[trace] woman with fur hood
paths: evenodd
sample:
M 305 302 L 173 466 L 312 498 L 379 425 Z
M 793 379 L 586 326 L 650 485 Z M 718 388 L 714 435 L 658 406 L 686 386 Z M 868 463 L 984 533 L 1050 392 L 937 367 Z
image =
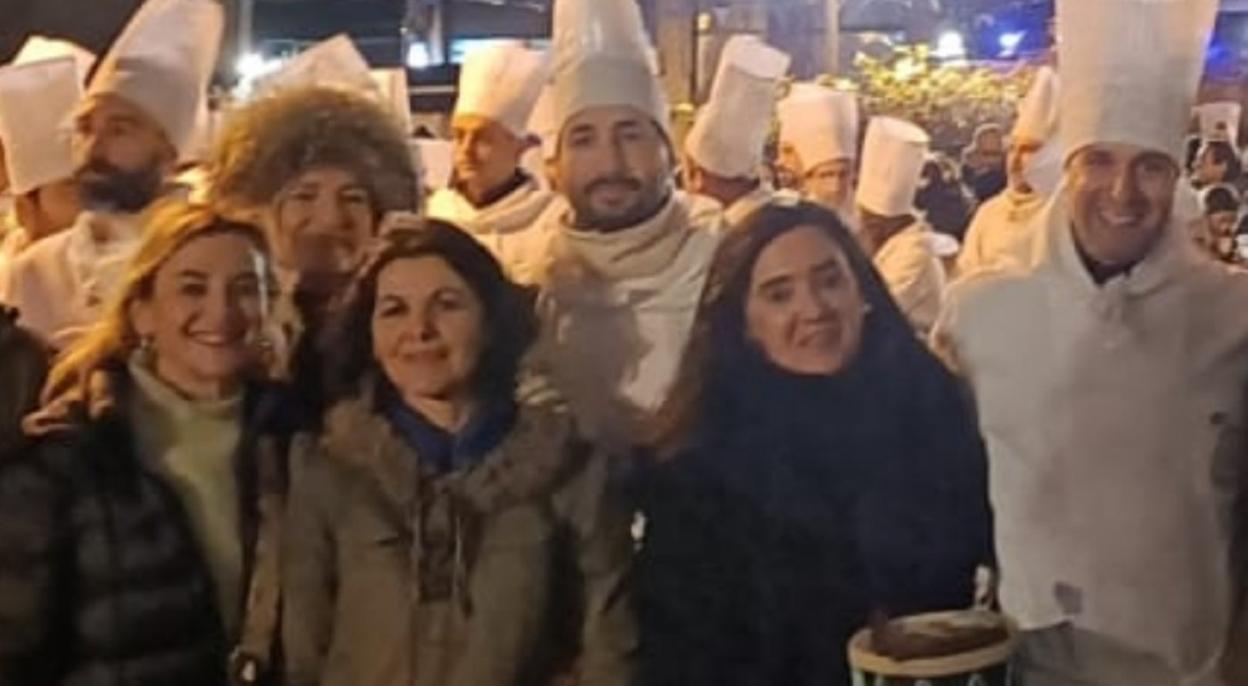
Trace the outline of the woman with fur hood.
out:
M 278 316 L 282 320 L 288 357 L 282 364 L 309 406 L 310 417 L 318 414 L 321 394 L 320 367 L 313 344 L 362 255 L 378 233 L 382 218 L 389 212 L 419 210 L 420 199 L 418 176 L 411 161 L 404 134 L 386 110 L 364 95 L 337 88 L 305 87 L 279 91 L 249 104 L 230 116 L 209 164 L 210 201 L 231 213 L 242 213 L 266 228 L 282 293 Z

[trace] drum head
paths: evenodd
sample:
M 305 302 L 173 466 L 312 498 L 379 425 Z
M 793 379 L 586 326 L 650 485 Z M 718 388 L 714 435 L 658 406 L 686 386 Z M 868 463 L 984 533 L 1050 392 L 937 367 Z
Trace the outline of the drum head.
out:
M 1007 634 L 1005 638 L 991 645 L 971 651 L 947 656 L 900 661 L 877 653 L 872 648 L 871 632 L 868 628 L 858 632 L 851 640 L 848 648 L 850 664 L 853 668 L 881 676 L 923 679 L 939 678 L 966 674 L 1005 664 L 1011 657 L 1017 645 L 1019 634 L 1017 626 L 1008 618 L 996 613 L 975 610 L 946 612 L 919 615 L 896 620 L 907 630 L 930 632 L 957 631 L 961 626 L 969 629 L 1004 628 Z

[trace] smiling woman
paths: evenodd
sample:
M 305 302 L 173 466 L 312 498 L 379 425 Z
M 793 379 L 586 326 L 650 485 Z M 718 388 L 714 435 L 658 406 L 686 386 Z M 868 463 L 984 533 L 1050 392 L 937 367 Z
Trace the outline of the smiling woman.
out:
M 281 501 L 280 455 L 264 437 L 277 405 L 273 390 L 263 381 L 271 275 L 266 244 L 257 226 L 225 220 L 208 208 L 176 202 L 155 209 L 144 240 L 123 279 L 120 296 L 97 327 L 66 352 L 53 371 L 44 395 L 51 401 L 31 427 L 40 435 L 33 449 L 0 467 L 0 624 L 7 627 L 0 639 L 0 680 L 4 683 L 169 683 L 218 685 L 226 682 L 230 653 L 256 619 L 241 609 L 276 608 L 276 595 L 249 594 L 256 570 L 277 560 L 259 561 L 257 549 L 263 501 Z M 268 646 L 252 644 L 247 649 L 260 673 L 269 662 Z
M 989 559 L 990 528 L 983 447 L 956 383 L 916 337 L 881 280 L 839 219 L 827 209 L 803 203 L 760 209 L 724 242 L 716 258 L 676 392 L 661 413 L 656 448 L 661 458 L 646 468 L 637 486 L 648 526 L 637 566 L 645 684 L 731 685 L 782 684 L 797 686 L 849 683 L 845 644 L 874 612 L 892 616 L 969 606 L 975 568 Z
M 535 336 L 535 316 L 528 295 L 508 279 L 486 248 L 454 226 L 430 221 L 417 229 L 390 232 L 356 279 L 331 345 L 344 362 L 332 377 L 335 400 L 322 431 L 297 442 L 288 523 L 289 536 L 284 579 L 284 647 L 292 686 L 375 684 L 386 686 L 545 683 L 575 663 L 586 686 L 630 683 L 635 636 L 625 584 L 631 552 L 628 511 L 620 507 L 609 484 L 607 462 L 582 443 L 562 409 L 516 399 L 518 364 Z

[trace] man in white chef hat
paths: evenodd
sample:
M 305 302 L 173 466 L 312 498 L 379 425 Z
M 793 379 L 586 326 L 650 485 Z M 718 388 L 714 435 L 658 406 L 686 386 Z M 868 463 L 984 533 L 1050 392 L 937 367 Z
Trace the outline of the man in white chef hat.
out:
M 1020 104 L 1007 153 L 1008 188 L 980 206 L 966 234 L 957 264 L 959 274 L 967 274 L 979 269 L 991 267 L 1004 260 L 1026 261 L 1032 241 L 1032 233 L 1028 231 L 1031 220 L 1042 208 L 1049 195 L 1044 186 L 1051 185 L 1036 176 L 1048 168 L 1058 169 L 1057 165 L 1046 165 L 1045 148 L 1056 135 L 1058 112 L 1058 76 L 1050 67 L 1041 67 L 1035 75 L 1029 91 Z
M 789 56 L 767 45 L 754 36 L 739 35 L 731 37 L 724 47 L 710 96 L 685 140 L 685 166 L 686 188 L 692 192 L 714 198 L 725 208 L 725 223 L 734 227 L 773 197 L 774 189 L 761 179 L 765 147 L 774 116 L 777 88 L 790 63 Z
M 453 171 L 450 185 L 431 195 L 427 215 L 462 227 L 490 249 L 514 280 L 528 284 L 535 282 L 548 250 L 550 233 L 535 224 L 554 196 L 539 180 L 520 165 L 525 151 L 534 144 L 527 127 L 548 73 L 546 56 L 512 40 L 473 51 L 466 56 L 460 75 L 459 94 L 451 120 L 452 139 L 454 144 Z
M 1037 244 L 1031 261 L 1021 268 L 981 272 L 952 287 L 933 342 L 971 383 L 989 454 L 1002 604 L 1024 631 L 1018 663 L 1022 683 L 1097 686 L 1245 683 L 1219 674 L 1236 605 L 1242 601 L 1243 576 L 1232 563 L 1245 521 L 1233 507 L 1243 495 L 1244 400 L 1248 371 L 1248 275 L 1227 270 L 1198 254 L 1174 209 L 1189 118 L 1217 8 L 1217 0 L 1058 0 L 1062 138 L 1066 173 L 1058 193 L 1037 218 Z
M 68 227 L 80 211 L 77 187 L 74 182 L 68 117 L 81 96 L 83 82 L 95 59 L 90 52 L 70 42 L 33 36 L 26 41 L 13 62 L 0 70 L 0 167 L 5 167 L 5 184 L 12 177 L 11 187 L 12 216 L 0 219 L 0 230 L 9 229 L 0 236 L 0 292 L 7 282 L 9 263 L 34 242 Z
M 851 223 L 855 220 L 854 206 L 855 166 L 858 156 L 859 115 L 857 99 L 853 94 L 837 91 L 814 83 L 797 83 L 778 105 L 780 124 L 780 145 L 778 167 L 790 178 L 795 189 L 801 191 L 810 200 L 838 213 L 843 221 Z
M 0 140 L 7 141 L 6 158 L 14 200 L 16 229 L 6 236 L 0 248 L 0 291 L 8 281 L 8 272 L 11 262 L 33 244 L 71 226 L 80 210 L 77 184 L 73 181 L 74 168 L 66 119 L 81 97 L 81 86 L 74 62 L 71 56 L 0 68 Z
M 914 203 L 923 165 L 928 154 L 930 138 L 921 128 L 909 122 L 887 117 L 875 117 L 869 123 L 863 150 L 863 163 L 855 200 L 858 208 L 859 236 L 897 303 L 917 330 L 924 334 L 929 331 L 939 312 L 946 279 L 945 271 L 935 251 L 931 230 L 920 219 Z
M 717 203 L 674 190 L 674 163 L 666 99 L 653 72 L 648 41 L 635 0 L 556 0 L 554 7 L 553 78 L 551 98 L 559 132 L 553 168 L 558 198 L 538 221 L 555 234 L 543 280 L 543 360 L 547 362 L 587 435 L 616 449 L 631 444 L 641 435 L 645 418 L 665 401 L 686 347 L 723 218 Z
M 197 112 L 216 61 L 223 28 L 222 5 L 212 0 L 148 0 L 136 13 L 100 65 L 73 117 L 72 147 L 77 180 L 84 209 L 71 229 L 38 243 L 13 262 L 6 295 L 10 303 L 21 311 L 21 322 L 58 349 L 63 347 L 97 319 L 137 246 L 142 226 L 141 213 L 163 193 L 182 153 L 192 141 Z

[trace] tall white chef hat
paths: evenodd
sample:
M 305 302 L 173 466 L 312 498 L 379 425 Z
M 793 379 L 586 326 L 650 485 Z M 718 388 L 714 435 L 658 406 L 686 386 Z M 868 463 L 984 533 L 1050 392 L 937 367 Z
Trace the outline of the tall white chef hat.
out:
M 381 93 L 367 62 L 354 43 L 346 34 L 337 34 L 301 52 L 276 72 L 263 79 L 257 90 L 257 95 L 267 95 L 289 89 L 317 87 L 339 88 L 365 95 L 374 101 L 381 102 Z
M 863 156 L 856 196 L 857 205 L 877 215 L 892 217 L 912 213 L 914 199 L 919 186 L 922 168 L 928 153 L 930 138 L 926 132 L 912 123 L 888 117 L 874 117 L 869 123 L 863 149 Z
M 372 69 L 370 73 L 385 105 L 405 134 L 411 133 L 412 125 L 412 118 L 409 81 L 406 68 L 400 67 Z
M 667 133 L 670 129 L 667 99 L 653 70 L 652 50 L 635 0 L 554 0 L 552 49 L 553 65 L 553 109 L 561 131 L 569 119 L 587 108 L 598 106 L 631 106 L 647 114 Z
M 763 163 L 763 155 L 774 112 L 777 87 L 780 79 L 788 69 L 790 57 L 753 36 L 739 35 L 731 38 L 724 47 L 709 99 L 687 136 L 685 143 L 687 153 L 698 165 L 717 175 L 728 178 L 756 178 Z
M 1201 138 L 1206 141 L 1225 141 L 1237 145 L 1243 106 L 1237 102 L 1216 102 L 1199 105 L 1196 109 L 1200 122 Z
M 170 143 L 181 153 L 192 142 L 198 110 L 216 64 L 224 25 L 223 6 L 215 0 L 147 0 L 136 13 L 104 58 L 88 89 L 88 97 L 107 94 L 121 97 L 140 108 L 162 127 Z
M 547 60 L 545 54 L 525 48 L 519 41 L 503 41 L 470 52 L 465 58 L 459 78 L 459 93 L 454 110 L 453 116 L 477 115 L 502 124 L 515 136 L 524 137 L 527 133 L 527 126 L 548 74 Z
M 1181 165 L 1184 159 L 1184 141 L 1217 9 L 1217 0 L 1058 0 L 1059 66 L 1061 77 L 1061 131 L 1066 157 L 1097 141 L 1131 144 L 1166 153 Z
M 50 38 L 39 35 L 32 35 L 24 43 L 11 63 L 15 65 L 26 64 L 43 60 L 70 57 L 74 59 L 78 72 L 80 82 L 85 83 L 90 71 L 98 58 L 95 54 L 83 47 L 67 40 Z
M 834 90 L 814 83 L 800 83 L 794 85 L 788 95 L 777 105 L 780 124 L 780 143 L 796 149 L 807 172 L 825 162 L 858 158 L 857 150 L 859 119 L 857 99 L 853 94 Z
M 5 143 L 5 160 L 14 194 L 21 195 L 69 177 L 75 172 L 71 150 L 71 134 L 67 120 L 81 97 L 82 88 L 77 65 L 73 56 L 0 67 L 0 139 Z
M 1040 68 L 1035 74 L 1028 92 L 1019 105 L 1018 114 L 1012 133 L 1013 138 L 1042 142 L 1048 141 L 1055 133 L 1058 123 L 1058 114 L 1059 82 L 1057 74 L 1052 68 L 1046 66 Z

